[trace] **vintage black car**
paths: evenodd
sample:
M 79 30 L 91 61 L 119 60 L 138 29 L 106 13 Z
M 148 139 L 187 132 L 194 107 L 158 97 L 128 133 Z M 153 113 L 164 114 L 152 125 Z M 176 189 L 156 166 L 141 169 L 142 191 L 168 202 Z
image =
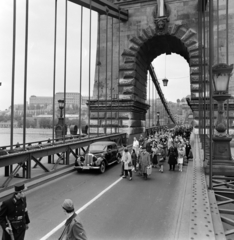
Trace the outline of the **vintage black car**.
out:
M 111 141 L 99 141 L 94 143 L 90 144 L 86 151 L 85 155 L 80 156 L 76 159 L 75 164 L 75 170 L 76 168 L 79 173 L 83 170 L 96 169 L 100 171 L 100 173 L 104 173 L 106 169 L 106 167 L 119 162 L 121 157 L 121 154 L 120 154 L 116 143 Z

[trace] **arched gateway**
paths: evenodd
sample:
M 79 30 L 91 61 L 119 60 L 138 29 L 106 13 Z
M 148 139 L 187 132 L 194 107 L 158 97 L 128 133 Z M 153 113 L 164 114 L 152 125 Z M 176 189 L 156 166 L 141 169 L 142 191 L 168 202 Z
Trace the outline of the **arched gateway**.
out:
M 129 18 L 127 22 L 120 22 L 104 16 L 100 16 L 100 28 L 97 53 L 97 61 L 93 97 L 89 104 L 91 113 L 90 119 L 91 129 L 97 131 L 97 125 L 99 128 L 99 132 L 115 132 L 115 127 L 119 125 L 121 132 L 125 132 L 132 136 L 144 132 L 145 120 L 145 116 L 149 106 L 146 102 L 147 94 L 147 71 L 152 61 L 158 56 L 164 53 L 169 54 L 176 53 L 184 57 L 190 66 L 191 78 L 198 78 L 199 70 L 198 65 L 199 59 L 199 55 L 197 35 L 197 24 L 198 18 L 197 5 L 197 1 L 183 1 L 169 0 L 164 2 L 163 0 L 154 1 L 138 0 L 112 0 L 122 8 L 129 10 Z

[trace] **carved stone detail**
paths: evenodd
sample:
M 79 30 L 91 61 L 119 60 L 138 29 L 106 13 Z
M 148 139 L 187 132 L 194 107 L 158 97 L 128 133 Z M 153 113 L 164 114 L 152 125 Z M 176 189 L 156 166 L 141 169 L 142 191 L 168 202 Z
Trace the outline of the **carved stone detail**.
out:
M 167 17 L 158 17 L 160 18 L 156 18 L 154 21 L 156 29 L 156 35 L 164 35 L 168 33 L 168 25 L 169 21 Z

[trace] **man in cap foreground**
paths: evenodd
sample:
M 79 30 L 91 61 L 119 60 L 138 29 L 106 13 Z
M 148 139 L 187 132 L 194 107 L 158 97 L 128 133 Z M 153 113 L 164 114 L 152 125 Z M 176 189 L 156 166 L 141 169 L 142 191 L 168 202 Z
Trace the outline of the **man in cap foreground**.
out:
M 62 205 L 63 210 L 67 217 L 67 219 L 65 223 L 65 227 L 59 239 L 60 240 L 87 240 L 86 232 L 85 231 L 82 224 L 81 223 L 79 216 L 75 213 L 73 201 L 69 199 L 65 199 Z
M 28 225 L 30 222 L 27 209 L 27 205 L 26 201 L 25 192 L 27 189 L 24 184 L 19 184 L 15 186 L 15 192 L 12 197 L 11 197 L 5 201 L 2 202 L 0 209 L 0 226 L 1 224 L 3 230 L 3 234 L 2 239 L 7 240 L 24 240 L 25 232 L 28 228 Z

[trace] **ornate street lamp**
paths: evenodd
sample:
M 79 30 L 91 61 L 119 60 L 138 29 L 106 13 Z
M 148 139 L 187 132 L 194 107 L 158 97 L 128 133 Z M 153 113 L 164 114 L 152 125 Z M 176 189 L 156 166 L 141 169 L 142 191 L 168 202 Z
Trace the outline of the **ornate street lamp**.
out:
M 229 163 L 232 159 L 230 147 L 230 142 L 233 138 L 228 137 L 226 132 L 227 128 L 227 124 L 226 120 L 224 116 L 225 109 L 224 108 L 224 102 L 232 96 L 228 93 L 229 83 L 230 79 L 233 68 L 233 64 L 231 65 L 220 63 L 221 64 L 214 65 L 212 68 L 214 91 L 213 97 L 218 103 L 218 114 L 217 119 L 215 125 L 215 131 L 216 129 L 213 139 L 214 146 L 213 147 L 213 159 L 217 162 L 224 162 L 229 161 Z
M 64 100 L 58 100 L 59 107 L 60 111 L 60 115 L 59 120 L 56 126 L 55 127 L 55 131 L 56 139 L 64 137 L 67 133 L 67 127 L 65 123 L 64 122 L 63 112 L 62 112 L 65 106 Z
M 59 107 L 60 111 L 60 118 L 62 118 L 63 117 L 62 112 L 62 111 L 64 108 L 64 100 L 58 100 Z
M 166 77 L 166 55 L 168 54 L 165 54 L 165 78 L 161 81 L 163 82 L 163 86 L 167 86 L 168 82 L 168 79 Z
M 165 78 L 165 79 L 162 80 L 163 84 L 163 86 L 167 86 L 169 80 Z

